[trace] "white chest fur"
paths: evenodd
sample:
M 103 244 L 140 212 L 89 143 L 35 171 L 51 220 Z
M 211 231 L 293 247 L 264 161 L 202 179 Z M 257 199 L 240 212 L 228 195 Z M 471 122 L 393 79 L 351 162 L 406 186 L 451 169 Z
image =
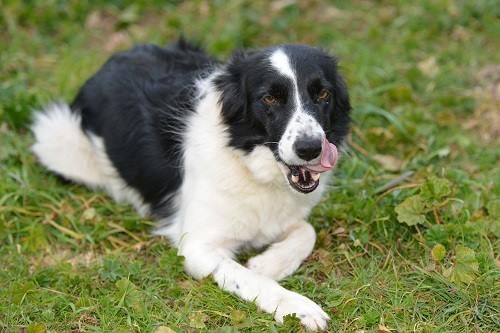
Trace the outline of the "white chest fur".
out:
M 318 202 L 325 187 L 324 181 L 315 192 L 306 195 L 297 192 L 290 188 L 282 170 L 269 148 L 262 146 L 255 149 L 248 155 L 229 147 L 227 133 L 222 121 L 218 104 L 219 94 L 210 90 L 199 102 L 196 113 L 190 120 L 185 137 L 184 155 L 185 169 L 184 182 L 178 197 L 178 212 L 167 228 L 158 230 L 158 234 L 168 235 L 176 245 L 185 237 L 191 234 L 202 235 L 204 239 L 219 242 L 224 242 L 224 246 L 234 250 L 243 245 L 262 246 L 276 240 L 288 226 L 302 220 L 306 219 L 312 207 Z
M 166 235 L 179 248 L 179 254 L 185 257 L 184 264 L 187 273 L 196 278 L 202 278 L 211 275 L 220 287 L 256 304 L 264 311 L 275 314 L 276 320 L 281 321 L 286 314 L 297 313 L 303 324 L 312 329 L 325 329 L 329 316 L 317 305 L 305 297 L 282 288 L 276 281 L 292 274 L 312 251 L 315 240 L 315 230 L 305 221 L 312 207 L 319 201 L 326 184 L 325 177 L 318 188 L 310 194 L 300 194 L 290 187 L 281 166 L 267 147 L 256 147 L 249 155 L 228 146 L 228 134 L 220 113 L 219 94 L 206 83 L 199 87 L 204 97 L 200 99 L 195 112 L 189 121 L 184 139 L 184 179 L 182 187 L 176 196 L 177 212 L 167 221 L 168 225 L 157 230 L 158 234 Z M 234 260 L 234 254 L 243 246 L 260 247 L 272 243 L 267 250 L 249 260 L 246 268 Z

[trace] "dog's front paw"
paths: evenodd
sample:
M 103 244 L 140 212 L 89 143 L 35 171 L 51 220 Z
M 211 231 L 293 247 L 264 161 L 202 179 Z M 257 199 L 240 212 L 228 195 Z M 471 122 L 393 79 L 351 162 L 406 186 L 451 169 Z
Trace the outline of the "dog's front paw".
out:
M 330 318 L 318 305 L 306 297 L 293 292 L 288 291 L 281 300 L 275 312 L 275 319 L 282 324 L 284 316 L 291 314 L 295 314 L 306 328 L 313 331 L 324 330 L 327 328 L 327 324 Z

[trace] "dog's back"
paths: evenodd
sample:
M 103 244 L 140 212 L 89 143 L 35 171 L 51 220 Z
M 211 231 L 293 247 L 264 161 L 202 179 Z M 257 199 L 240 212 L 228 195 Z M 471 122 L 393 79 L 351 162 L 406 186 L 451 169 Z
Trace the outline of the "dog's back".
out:
M 94 187 L 104 187 L 118 200 L 132 203 L 141 213 L 164 217 L 169 214 L 170 206 L 169 197 L 181 186 L 183 174 L 181 156 L 182 134 L 186 125 L 186 119 L 194 108 L 195 81 L 209 73 L 217 61 L 209 57 L 199 48 L 182 39 L 164 48 L 152 45 L 141 45 L 115 55 L 108 60 L 96 74 L 85 83 L 70 107 L 62 103 L 49 105 L 43 112 L 37 114 L 32 128 L 36 139 L 33 150 L 45 166 L 65 178 Z

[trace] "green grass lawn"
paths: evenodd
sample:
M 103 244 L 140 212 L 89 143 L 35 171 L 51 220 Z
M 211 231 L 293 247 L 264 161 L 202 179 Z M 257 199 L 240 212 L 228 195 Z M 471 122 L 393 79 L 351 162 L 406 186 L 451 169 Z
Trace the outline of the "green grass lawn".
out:
M 289 318 L 283 326 L 277 325 L 269 314 L 218 289 L 211 280 L 195 281 L 183 272 L 182 261 L 165 241 L 147 234 L 152 222 L 139 218 L 130 207 L 117 204 L 104 194 L 92 192 L 80 186 L 63 182 L 39 166 L 28 148 L 33 140 L 27 128 L 31 111 L 56 98 L 70 101 L 81 84 L 115 51 L 143 42 L 166 44 L 181 33 L 204 44 L 209 51 L 224 59 L 237 47 L 257 47 L 286 42 L 317 44 L 338 56 L 352 96 L 354 126 L 349 141 L 349 148 L 338 169 L 331 190 L 309 219 L 319 233 L 316 248 L 297 273 L 283 282 L 284 286 L 312 298 L 331 315 L 330 332 L 500 332 L 500 7 L 496 0 L 466 1 L 444 0 L 406 1 L 211 1 L 139 0 L 89 1 L 68 0 L 26 1 L 0 0 L 0 332 L 154 332 L 201 332 L 296 332 L 301 330 L 296 318 Z

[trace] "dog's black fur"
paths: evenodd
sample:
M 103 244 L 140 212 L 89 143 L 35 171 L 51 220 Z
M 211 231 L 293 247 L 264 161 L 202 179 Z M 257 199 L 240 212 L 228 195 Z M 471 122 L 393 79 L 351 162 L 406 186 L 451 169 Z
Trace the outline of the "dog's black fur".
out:
M 87 133 L 92 133 L 104 139 L 106 152 L 116 169 L 129 186 L 137 190 L 145 202 L 151 205 L 152 215 L 159 218 L 167 217 L 172 211 L 171 194 L 178 190 L 183 181 L 182 148 L 182 135 L 188 117 L 194 111 L 197 98 L 195 86 L 196 80 L 206 77 L 216 70 L 223 71 L 214 81 L 221 94 L 222 115 L 229 131 L 230 145 L 249 153 L 257 145 L 268 145 L 277 157 L 277 144 L 284 131 L 291 114 L 290 100 L 286 94 L 290 84 L 287 80 L 277 77 L 266 62 L 271 49 L 256 50 L 236 53 L 226 66 L 207 54 L 200 48 L 182 39 L 164 48 L 152 45 L 137 46 L 130 50 L 115 54 L 82 88 L 71 106 L 72 110 L 81 114 L 83 130 Z M 300 88 L 302 93 L 312 97 L 306 105 L 317 120 L 325 129 L 330 142 L 340 146 L 348 130 L 350 105 L 346 87 L 338 73 L 335 59 L 320 50 L 299 45 L 283 45 L 292 56 L 291 61 L 300 65 L 298 76 L 308 78 Z M 328 88 L 333 92 L 331 103 L 314 103 L 314 96 L 323 88 Z M 281 99 L 280 105 L 271 108 L 262 102 L 261 97 L 269 92 Z
M 95 134 L 103 138 L 106 143 L 106 152 L 121 176 L 129 186 L 139 191 L 145 202 L 151 204 L 153 215 L 160 218 L 171 213 L 169 195 L 177 190 L 182 183 L 183 170 L 180 156 L 181 148 L 180 134 L 186 125 L 185 120 L 189 113 L 194 110 L 195 93 L 194 88 L 195 79 L 206 75 L 219 62 L 203 53 L 199 47 L 182 40 L 165 48 L 152 45 L 139 45 L 130 50 L 115 54 L 81 89 L 71 106 L 72 110 L 81 114 L 83 131 Z

